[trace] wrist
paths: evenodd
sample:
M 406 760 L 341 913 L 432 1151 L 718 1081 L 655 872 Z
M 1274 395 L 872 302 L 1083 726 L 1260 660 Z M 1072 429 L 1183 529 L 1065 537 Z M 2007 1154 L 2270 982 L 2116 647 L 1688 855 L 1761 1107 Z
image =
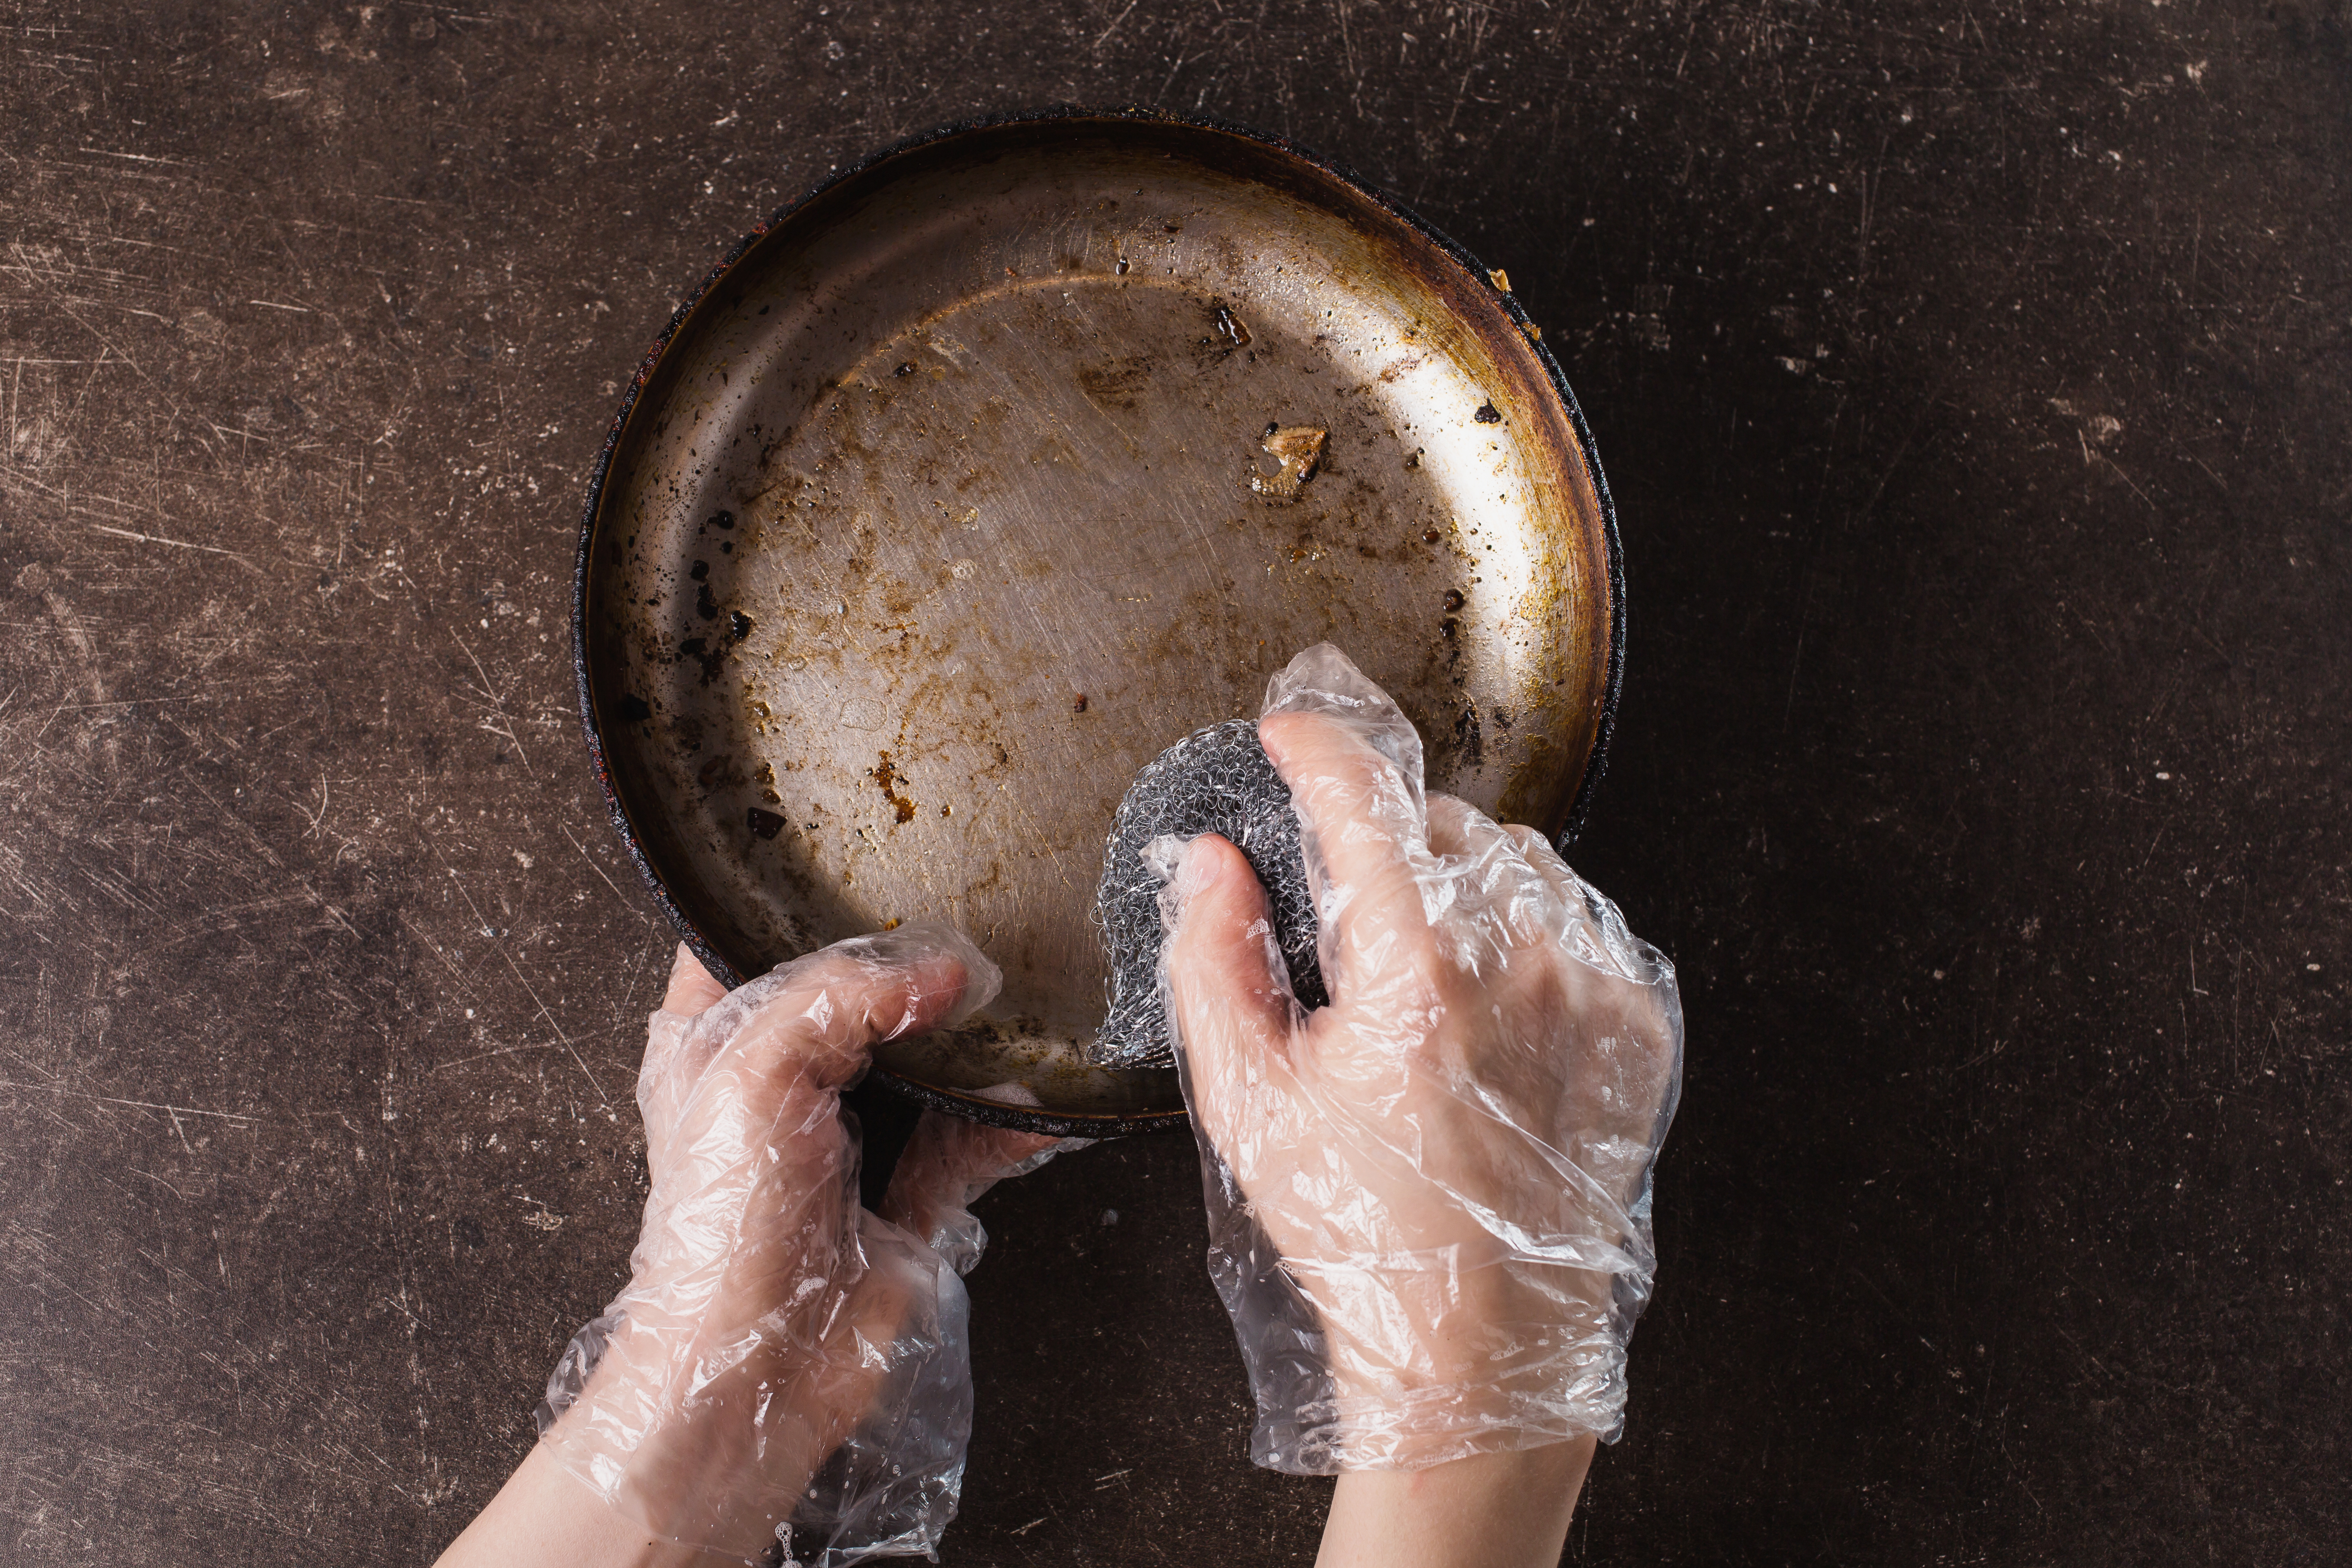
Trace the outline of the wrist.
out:
M 566 1469 L 545 1442 L 535 1446 L 494 1499 L 439 1559 L 436 1568 L 741 1568 L 741 1559 L 714 1555 L 659 1537 L 637 1521 L 629 1518 Z
M 787 1302 L 743 1321 L 751 1309 L 740 1299 L 722 1310 L 688 1311 L 688 1292 L 647 1289 L 622 1317 L 577 1398 L 550 1425 L 541 1446 L 574 1479 L 625 1516 L 658 1534 L 753 1557 L 771 1542 L 776 1525 L 805 1504 L 808 1484 L 874 1406 L 920 1296 L 938 1288 L 936 1258 L 901 1245 L 877 1247 L 871 1236 L 849 1282 L 819 1275 Z
M 792 1336 L 708 1336 L 675 1331 L 619 1334 L 576 1400 L 546 1432 L 539 1451 L 619 1516 L 663 1538 L 692 1540 L 746 1557 L 761 1551 L 824 1459 L 845 1438 L 865 1405 L 871 1380 L 834 1363 Z
M 1532 1450 L 1618 1429 L 1624 1403 L 1626 1360 L 1622 1340 L 1595 1295 L 1607 1278 L 1554 1268 L 1517 1265 L 1456 1270 L 1366 1270 L 1343 1282 L 1326 1273 L 1309 1293 L 1322 1317 L 1328 1398 L 1290 1414 L 1291 1441 L 1304 1453 L 1324 1456 L 1312 1469 L 1418 1468 L 1493 1451 Z
M 1597 1444 L 1590 1435 L 1530 1449 L 1479 1455 L 1419 1469 L 1351 1470 L 1338 1478 L 1317 1568 L 1374 1568 L 1408 1562 L 1421 1568 L 1549 1568 L 1559 1560 L 1572 1510 Z

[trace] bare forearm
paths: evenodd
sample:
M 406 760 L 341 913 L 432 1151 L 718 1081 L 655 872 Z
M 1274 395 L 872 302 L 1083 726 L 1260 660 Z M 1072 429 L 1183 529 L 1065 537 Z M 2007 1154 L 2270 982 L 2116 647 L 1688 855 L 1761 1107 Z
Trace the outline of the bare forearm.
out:
M 1483 1455 L 1417 1470 L 1351 1471 L 1338 1479 L 1317 1568 L 1382 1568 L 1409 1563 L 1417 1568 L 1552 1568 L 1559 1560 L 1572 1510 L 1594 1450 L 1595 1439 L 1589 1437 L 1521 1452 Z

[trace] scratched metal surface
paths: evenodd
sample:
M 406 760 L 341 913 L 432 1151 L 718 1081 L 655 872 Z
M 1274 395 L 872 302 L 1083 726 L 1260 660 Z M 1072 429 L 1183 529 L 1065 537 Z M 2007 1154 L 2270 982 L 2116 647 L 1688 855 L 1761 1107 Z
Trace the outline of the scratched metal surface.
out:
M 1538 344 L 1507 309 L 1507 275 L 1480 275 L 1355 186 L 1276 146 L 1221 130 L 1133 118 L 1058 119 L 966 130 L 867 168 L 768 231 L 704 296 L 632 405 L 600 491 L 585 565 L 583 639 L 602 750 L 626 821 L 698 939 L 739 976 L 895 920 L 943 917 L 973 932 L 1004 970 L 1003 991 L 970 1028 L 887 1047 L 877 1059 L 955 1104 L 1036 1107 L 1045 1131 L 1092 1135 L 1182 1117 L 1173 1068 L 1108 1070 L 1086 1059 L 1108 980 L 1092 900 L 1118 798 L 1142 764 L 1202 724 L 1255 711 L 1267 679 L 1297 649 L 1328 640 L 1348 648 L 1429 736 L 1430 786 L 1557 834 L 1580 790 L 1609 691 L 1613 580 L 1602 496 Z M 1286 474 L 1269 451 L 1288 428 L 1314 460 Z
M 627 1084 L 668 938 L 619 858 L 578 749 L 560 633 L 580 488 L 623 378 L 698 269 L 833 163 L 963 113 L 1070 98 L 1140 100 L 1267 124 L 1360 166 L 1509 274 L 1585 398 L 1625 523 L 1633 615 L 1623 726 L 1578 862 L 1680 960 L 1694 1037 L 1687 1097 L 1660 1179 L 1661 1293 L 1636 1342 L 1629 1435 L 1599 1462 L 1569 1552 L 1578 1563 L 2330 1563 L 2347 1555 L 2346 1331 L 2352 605 L 2347 17 L 2326 0 L 2125 5 L 1347 5 L 1287 14 L 1217 5 L 782 7 L 44 5 L 0 11 L 0 1561 L 427 1562 L 523 1449 L 529 1405 L 563 1339 L 614 1288 L 642 1194 Z M 1130 1140 L 1067 1160 L 984 1201 L 996 1250 L 972 1278 L 982 1404 L 955 1563 L 1309 1560 L 1324 1489 L 1247 1469 L 1240 1372 L 1199 1262 L 1197 1174 L 1181 1140 Z

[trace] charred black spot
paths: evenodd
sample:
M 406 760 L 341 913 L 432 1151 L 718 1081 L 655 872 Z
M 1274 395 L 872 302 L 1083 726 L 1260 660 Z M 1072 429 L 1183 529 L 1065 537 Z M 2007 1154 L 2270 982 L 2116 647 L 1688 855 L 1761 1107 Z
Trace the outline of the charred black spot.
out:
M 1481 405 L 1473 416 L 1475 421 L 1482 424 L 1500 424 L 1504 418 L 1492 402 L 1488 401 Z
M 684 640 L 679 646 L 679 659 L 695 659 L 701 666 L 701 683 L 707 685 L 715 679 L 727 656 L 726 647 L 711 649 L 706 638 L 697 637 Z
M 625 693 L 621 696 L 617 708 L 618 715 L 625 722 L 639 722 L 649 719 L 653 713 L 649 704 L 643 699 L 634 694 Z
M 1469 767 L 1477 768 L 1483 763 L 1483 733 L 1475 706 L 1465 705 L 1456 721 L 1454 729 L 1457 752 Z
M 757 806 L 747 807 L 747 827 L 756 837 L 764 840 L 773 840 L 787 824 L 782 816 Z
M 737 521 L 731 511 L 721 510 L 714 513 L 708 521 L 708 526 L 724 531 L 732 530 Z
M 707 622 L 718 618 L 719 611 L 707 583 L 698 588 L 697 615 Z
M 730 613 L 730 625 L 733 637 L 740 642 L 748 637 L 753 628 L 753 623 L 746 614 L 739 610 Z

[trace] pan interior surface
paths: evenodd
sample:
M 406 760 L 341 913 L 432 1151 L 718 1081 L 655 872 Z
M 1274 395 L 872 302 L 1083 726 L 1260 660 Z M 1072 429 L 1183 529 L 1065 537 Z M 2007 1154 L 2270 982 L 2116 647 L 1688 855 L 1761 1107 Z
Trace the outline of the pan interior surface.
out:
M 1547 365 L 1491 283 L 1362 189 L 1277 146 L 1227 131 L 1147 121 L 1079 118 L 961 132 L 879 161 L 794 209 L 718 276 L 649 370 L 614 447 L 583 555 L 582 655 L 612 790 L 647 864 L 706 952 L 742 977 L 846 935 L 927 916 L 958 922 L 1004 968 L 1003 994 L 965 1029 L 885 1047 L 880 1065 L 938 1100 L 1011 1121 L 1112 1131 L 1182 1113 L 1173 1071 L 1096 1069 L 1080 1051 L 1103 1016 L 1107 964 L 1090 908 L 1115 808 L 1139 767 L 1195 728 L 1255 711 L 1266 679 L 1302 647 L 1329 639 L 1397 697 L 1426 738 L 1431 787 L 1549 831 L 1562 826 L 1592 750 L 1608 689 L 1612 607 L 1606 530 L 1594 477 Z

